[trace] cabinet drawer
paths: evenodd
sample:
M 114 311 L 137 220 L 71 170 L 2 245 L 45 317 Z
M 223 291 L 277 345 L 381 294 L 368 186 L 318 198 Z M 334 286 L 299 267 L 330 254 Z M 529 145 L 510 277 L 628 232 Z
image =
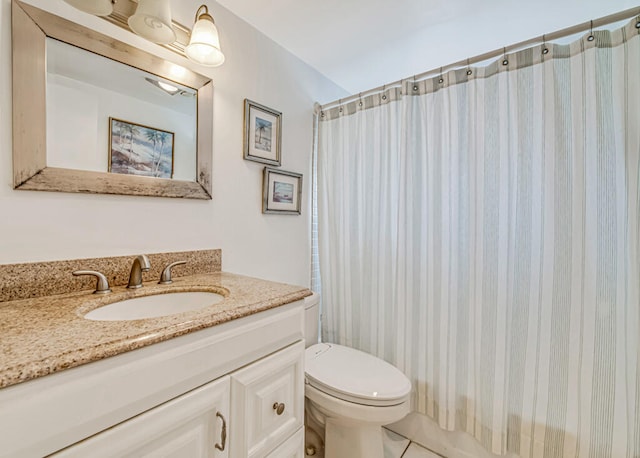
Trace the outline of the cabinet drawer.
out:
M 52 455 L 56 458 L 112 457 L 149 458 L 165 457 L 228 458 L 228 444 L 225 444 L 229 407 L 229 377 L 225 376 L 135 417 Z
M 305 458 L 304 451 L 304 427 L 301 427 L 297 432 L 269 454 L 266 458 Z
M 303 425 L 304 409 L 304 341 L 299 342 L 231 374 L 231 455 L 239 457 L 262 457 L 286 440 Z

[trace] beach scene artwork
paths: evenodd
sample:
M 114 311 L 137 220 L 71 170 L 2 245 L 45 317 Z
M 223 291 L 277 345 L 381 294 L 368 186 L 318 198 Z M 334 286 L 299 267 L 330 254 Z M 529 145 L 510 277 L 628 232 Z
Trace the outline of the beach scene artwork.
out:
M 126 121 L 110 118 L 110 145 L 109 172 L 114 173 L 164 178 L 171 178 L 173 174 L 174 139 L 173 133 Z
M 269 167 L 265 167 L 263 177 L 263 213 L 280 214 L 301 214 L 302 174 Z
M 280 203 L 285 203 L 292 204 L 294 195 L 294 185 L 291 183 L 286 183 L 275 181 L 274 182 L 273 202 Z
M 264 151 L 271 152 L 272 136 L 272 122 L 268 121 L 257 116 L 255 118 L 255 148 Z

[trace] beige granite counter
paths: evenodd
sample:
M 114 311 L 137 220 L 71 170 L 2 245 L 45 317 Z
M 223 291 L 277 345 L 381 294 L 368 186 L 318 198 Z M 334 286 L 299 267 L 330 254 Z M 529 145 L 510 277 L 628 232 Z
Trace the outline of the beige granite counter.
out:
M 110 285 L 127 285 L 132 262 L 136 255 L 56 261 L 0 265 L 0 302 L 54 295 L 86 290 L 94 286 L 97 281 L 92 277 L 75 277 L 70 274 L 75 270 L 94 270 L 103 273 L 107 278 Z M 147 253 L 151 266 L 151 270 L 142 273 L 143 281 L 158 279 L 163 268 L 171 262 L 186 261 L 185 265 L 176 266 L 171 272 L 174 277 L 206 273 L 221 272 L 221 249 L 191 251 L 158 253 Z
M 172 285 L 158 285 L 157 280 L 144 283 L 144 287 L 137 290 L 129 290 L 122 286 L 112 287 L 113 293 L 104 296 L 92 294 L 92 290 L 4 302 L 0 302 L 0 388 L 15 384 L 118 354 L 172 338 L 299 300 L 312 293 L 306 288 L 220 272 L 175 278 Z M 129 298 L 180 291 L 207 291 L 219 293 L 226 297 L 223 301 L 208 308 L 162 317 L 128 321 L 93 321 L 85 319 L 81 315 L 97 307 Z

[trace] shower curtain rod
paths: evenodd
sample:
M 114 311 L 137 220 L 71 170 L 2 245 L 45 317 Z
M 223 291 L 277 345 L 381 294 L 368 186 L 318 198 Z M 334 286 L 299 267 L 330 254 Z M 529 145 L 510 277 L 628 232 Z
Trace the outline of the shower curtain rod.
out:
M 341 105 L 368 95 L 374 94 L 396 86 L 400 86 L 404 81 L 411 80 L 421 80 L 429 76 L 441 74 L 457 68 L 462 68 L 500 56 L 518 50 L 538 44 L 572 35 L 605 25 L 640 15 L 640 7 L 635 7 L 626 10 L 573 26 L 568 27 L 561 30 L 526 40 L 520 42 L 506 47 L 497 49 L 471 58 L 462 60 L 445 66 L 436 68 L 410 77 L 401 79 L 394 82 L 385 84 L 369 90 L 330 102 L 320 106 L 318 110 L 324 110 L 328 108 Z M 640 16 L 636 26 L 640 31 Z

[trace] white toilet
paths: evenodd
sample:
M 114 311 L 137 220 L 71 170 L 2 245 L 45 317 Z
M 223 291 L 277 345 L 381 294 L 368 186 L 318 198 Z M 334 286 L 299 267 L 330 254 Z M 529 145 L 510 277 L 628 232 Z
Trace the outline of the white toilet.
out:
M 319 296 L 315 293 L 305 299 L 306 340 L 305 363 L 305 410 L 307 425 L 306 452 L 309 457 L 321 452 L 317 449 L 323 446 L 317 442 L 324 441 L 324 458 L 383 458 L 382 426 L 400 420 L 410 412 L 409 399 L 411 384 L 407 377 L 391 364 L 364 352 L 336 344 L 318 343 L 319 307 Z

